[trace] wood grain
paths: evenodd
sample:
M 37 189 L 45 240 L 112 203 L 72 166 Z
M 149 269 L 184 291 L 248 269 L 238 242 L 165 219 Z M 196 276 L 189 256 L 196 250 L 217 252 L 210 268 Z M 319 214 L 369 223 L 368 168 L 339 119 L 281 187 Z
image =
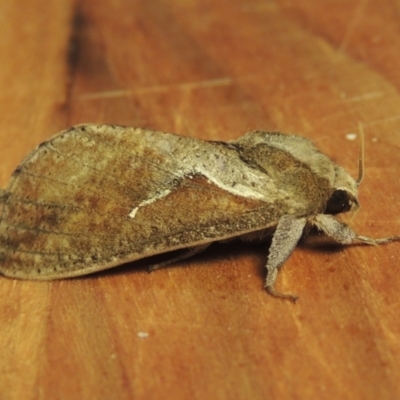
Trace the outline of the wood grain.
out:
M 377 237 L 400 233 L 398 212 L 400 124 L 400 4 L 398 0 L 321 1 L 263 0 L 236 2 L 225 0 L 172 0 L 70 1 L 19 0 L 0 2 L 0 88 L 1 183 L 5 186 L 9 175 L 22 158 L 37 144 L 63 128 L 82 122 L 127 124 L 209 139 L 229 140 L 257 128 L 299 133 L 314 140 L 322 150 L 356 175 L 358 143 L 345 138 L 363 122 L 366 135 L 366 176 L 360 194 L 362 209 L 350 223 L 360 233 Z M 262 289 L 267 246 L 220 245 L 189 261 L 149 274 L 145 262 L 85 278 L 51 282 L 31 282 L 0 278 L 0 377 L 1 399 L 188 399 L 400 399 L 400 319 L 398 315 L 400 279 L 398 271 L 399 243 L 386 246 L 344 248 L 304 244 L 298 248 L 281 272 L 276 288 L 300 295 L 297 305 L 268 297 Z

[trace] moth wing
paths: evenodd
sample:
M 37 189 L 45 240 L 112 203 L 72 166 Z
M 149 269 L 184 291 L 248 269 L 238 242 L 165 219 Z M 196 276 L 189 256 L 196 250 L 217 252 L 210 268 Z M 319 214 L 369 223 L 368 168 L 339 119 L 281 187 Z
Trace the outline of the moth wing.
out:
M 262 229 L 276 224 L 280 216 L 288 211 L 284 199 L 280 207 L 266 201 L 254 200 L 231 194 L 215 185 L 203 176 L 178 177 L 169 163 L 164 164 L 160 153 L 143 144 L 143 137 L 166 135 L 157 132 L 110 126 L 82 125 L 60 133 L 34 150 L 20 165 L 13 174 L 8 187 L 1 196 L 0 247 L 0 270 L 4 275 L 22 278 L 39 279 L 49 279 L 82 275 L 97 271 L 155 254 L 215 241 Z M 172 140 L 176 135 L 169 134 Z

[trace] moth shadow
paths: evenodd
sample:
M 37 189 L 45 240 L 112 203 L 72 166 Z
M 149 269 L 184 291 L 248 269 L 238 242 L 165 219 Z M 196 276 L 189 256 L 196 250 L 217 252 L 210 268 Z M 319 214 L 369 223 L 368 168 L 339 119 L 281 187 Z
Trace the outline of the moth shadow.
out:
M 312 250 L 313 252 L 334 254 L 342 251 L 346 246 L 335 241 L 324 234 L 317 232 L 313 231 L 301 239 L 298 244 L 298 248 Z
M 185 259 L 174 261 L 159 269 L 164 269 L 197 267 L 206 268 L 213 268 L 217 264 L 221 264 L 230 260 L 235 259 L 241 260 L 256 253 L 265 254 L 265 260 L 268 253 L 268 249 L 270 245 L 270 240 L 265 244 L 244 243 L 238 240 L 225 243 L 215 242 L 202 252 Z M 176 258 L 185 253 L 185 249 L 181 249 L 148 257 L 138 260 L 126 263 L 81 277 L 80 278 L 89 279 L 93 277 L 113 276 L 139 274 L 144 272 L 153 272 L 149 270 L 152 266 L 160 264 Z
M 184 268 L 192 267 L 211 268 L 228 261 L 235 260 L 246 262 L 249 257 L 256 257 L 257 260 L 254 266 L 254 271 L 261 279 L 265 279 L 265 268 L 271 244 L 271 238 L 269 237 L 260 242 L 243 242 L 239 240 L 234 240 L 227 242 L 215 242 L 202 252 L 185 259 L 174 261 L 167 265 L 161 267 L 161 269 Z M 135 261 L 129 262 L 84 276 L 80 277 L 88 279 L 92 277 L 115 276 L 124 275 L 139 274 L 145 271 L 150 273 L 150 268 L 155 265 L 169 261 L 178 257 L 184 253 L 186 249 L 182 249 L 147 257 Z M 315 252 L 322 253 L 334 254 L 343 250 L 344 246 L 334 241 L 325 235 L 315 231 L 311 231 L 307 236 L 301 239 L 297 247 Z

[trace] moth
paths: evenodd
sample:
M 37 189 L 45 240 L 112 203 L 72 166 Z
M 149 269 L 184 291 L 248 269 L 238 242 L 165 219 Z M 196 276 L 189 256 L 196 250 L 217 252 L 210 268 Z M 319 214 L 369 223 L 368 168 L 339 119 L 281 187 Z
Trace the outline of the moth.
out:
M 346 245 L 358 242 L 373 245 L 399 240 L 400 236 L 374 239 L 356 234 L 350 227 L 337 219 L 335 215 L 358 208 L 358 188 L 362 174 L 356 182 L 345 170 L 319 151 L 310 140 L 299 136 L 258 130 L 230 142 L 207 141 L 156 131 L 118 126 L 86 124 L 76 126 L 61 132 L 41 144 L 26 157 L 12 174 L 8 187 L 0 192 L 0 273 L 13 278 L 47 280 L 81 276 L 146 257 L 181 249 L 181 254 L 168 260 L 163 265 L 189 257 L 203 250 L 212 243 L 237 238 L 244 240 L 261 240 L 268 235 L 273 235 L 266 264 L 267 273 L 265 288 L 273 296 L 296 300 L 295 296 L 275 291 L 274 286 L 278 270 L 291 254 L 303 234 L 316 227 L 337 242 Z

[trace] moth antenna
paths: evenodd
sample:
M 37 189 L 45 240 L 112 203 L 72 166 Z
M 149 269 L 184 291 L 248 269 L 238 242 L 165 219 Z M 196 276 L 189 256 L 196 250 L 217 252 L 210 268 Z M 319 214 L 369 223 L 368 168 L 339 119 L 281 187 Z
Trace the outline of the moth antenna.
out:
M 358 177 L 356 181 L 357 186 L 359 186 L 363 179 L 364 173 L 364 164 L 365 144 L 365 137 L 362 123 L 360 122 L 359 121 L 360 140 L 360 144 L 359 163 L 359 172 Z

